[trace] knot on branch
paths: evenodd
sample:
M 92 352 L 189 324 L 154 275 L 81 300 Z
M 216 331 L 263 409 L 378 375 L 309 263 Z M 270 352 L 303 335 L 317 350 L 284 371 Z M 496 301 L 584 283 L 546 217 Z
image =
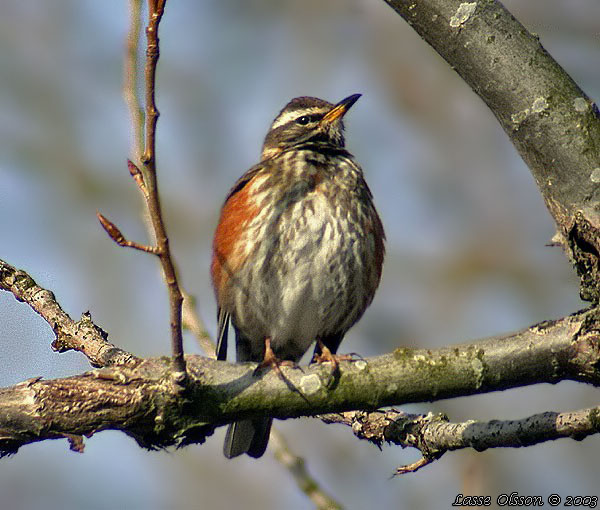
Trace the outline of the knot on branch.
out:
M 62 324 L 55 324 L 53 328 L 56 335 L 55 339 L 51 345 L 54 351 L 61 353 L 73 349 L 73 337 L 79 338 L 81 342 L 85 343 L 94 338 L 99 338 L 106 342 L 108 338 L 108 333 L 98 326 L 92 320 L 91 313 L 87 311 L 82 314 L 81 319 L 76 324 L 72 335 L 65 329 Z M 98 367 L 103 366 L 92 361 L 92 366 Z
M 448 416 L 442 413 L 438 414 L 434 414 L 430 412 L 426 415 L 417 415 L 404 413 L 400 411 L 391 410 L 394 415 L 394 419 L 390 420 L 390 424 L 384 431 L 385 440 L 405 447 L 409 446 L 419 449 L 425 459 L 434 460 L 440 457 L 447 450 L 444 448 L 438 448 L 428 439 L 436 424 L 445 424 L 449 422 Z
M 575 379 L 587 381 L 597 385 L 600 374 L 600 309 L 596 308 L 592 308 L 577 316 L 582 318 L 571 347 L 572 351 L 569 362 L 575 375 Z
M 580 291 L 580 296 L 582 300 L 588 301 L 598 304 L 600 300 L 600 214 L 595 208 L 585 207 L 576 212 L 567 236 L 569 255 L 581 280 Z

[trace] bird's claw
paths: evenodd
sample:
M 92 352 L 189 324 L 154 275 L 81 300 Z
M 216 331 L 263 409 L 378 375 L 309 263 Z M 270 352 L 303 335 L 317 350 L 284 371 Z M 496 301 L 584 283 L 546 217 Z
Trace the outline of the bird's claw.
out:
M 253 375 L 256 375 L 264 369 L 271 368 L 275 370 L 281 378 L 285 380 L 281 367 L 284 366 L 297 367 L 297 364 L 295 362 L 288 360 L 281 360 L 277 358 L 271 346 L 270 338 L 265 338 L 265 354 L 263 360 L 259 364 L 255 370 Z
M 328 362 L 332 364 L 332 374 L 337 374 L 339 371 L 339 365 L 340 361 L 352 361 L 354 353 L 348 354 L 333 354 L 329 348 L 320 340 L 316 343 L 318 343 L 321 353 L 314 355 L 312 361 L 319 364 Z

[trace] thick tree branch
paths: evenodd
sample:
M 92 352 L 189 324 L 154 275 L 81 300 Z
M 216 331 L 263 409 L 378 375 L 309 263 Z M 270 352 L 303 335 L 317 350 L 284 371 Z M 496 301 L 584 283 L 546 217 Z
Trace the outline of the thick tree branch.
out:
M 597 303 L 600 299 L 600 184 L 600 116 L 596 105 L 544 49 L 537 37 L 530 33 L 496 0 L 465 2 L 457 0 L 384 0 L 397 12 L 431 45 L 484 101 L 492 111 L 530 169 L 558 228 L 557 242 L 562 245 L 581 277 L 581 297 Z
M 172 361 L 166 358 L 142 360 L 129 359 L 130 365 L 105 368 L 78 376 L 51 381 L 28 381 L 14 387 L 0 390 L 0 449 L 4 454 L 13 453 L 22 445 L 35 441 L 63 437 L 89 436 L 102 429 L 118 429 L 135 438 L 141 446 L 155 448 L 203 441 L 217 426 L 242 418 L 266 414 L 279 418 L 285 418 L 362 409 L 371 410 L 381 407 L 481 393 L 544 382 L 555 383 L 566 378 L 600 386 L 600 313 L 595 308 L 555 321 L 548 321 L 514 334 L 436 350 L 399 349 L 388 355 L 370 359 L 341 363 L 340 377 L 334 380 L 327 366 L 312 366 L 301 369 L 282 367 L 285 381 L 273 371 L 255 376 L 256 364 L 233 364 L 192 356 L 188 358 L 190 382 L 185 392 L 172 380 Z M 53 299 L 41 299 L 35 296 L 48 291 L 41 290 L 23 273 L 3 263 L 1 272 L 1 288 L 10 291 L 19 299 L 24 299 L 38 312 L 40 302 L 56 303 Z M 52 314 L 47 320 L 55 324 Z

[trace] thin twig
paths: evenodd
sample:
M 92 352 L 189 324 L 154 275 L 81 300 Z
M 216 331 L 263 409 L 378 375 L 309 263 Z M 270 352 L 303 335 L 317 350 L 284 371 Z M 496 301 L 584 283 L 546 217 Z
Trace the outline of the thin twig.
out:
M 433 462 L 435 459 L 423 457 L 422 458 L 410 464 L 398 467 L 393 475 L 395 476 L 411 472 L 415 472 L 429 464 Z
M 139 87 L 138 58 L 141 29 L 141 22 L 142 0 L 130 0 L 129 9 L 129 30 L 126 41 L 126 50 L 124 62 L 124 73 L 123 94 L 130 114 L 133 131 L 132 158 L 139 164 L 143 153 L 144 135 L 144 113 L 139 100 Z
M 182 289 L 182 293 L 184 298 L 182 310 L 182 322 L 183 328 L 191 332 L 194 336 L 198 344 L 206 356 L 215 359 L 216 357 L 216 346 L 209 334 L 203 321 L 196 310 L 196 303 L 195 298 Z
M 142 167 L 141 171 L 133 162 L 128 161 L 129 170 L 145 199 L 157 246 L 150 246 L 127 240 L 116 226 L 98 212 L 98 219 L 111 238 L 121 246 L 129 247 L 157 255 L 162 267 L 169 294 L 171 338 L 175 381 L 182 382 L 185 378 L 185 362 L 183 350 L 182 325 L 182 310 L 183 296 L 179 287 L 174 263 L 171 254 L 159 198 L 156 167 L 156 127 L 159 115 L 155 99 L 156 68 L 160 53 L 158 33 L 159 25 L 163 15 L 166 0 L 148 0 L 148 16 L 145 73 L 145 122 L 142 124 L 143 112 L 140 106 L 137 92 L 138 86 L 138 60 L 141 11 L 141 0 L 130 0 L 130 29 L 128 34 L 125 67 L 124 95 L 131 114 L 134 133 L 134 154 L 141 159 Z M 144 126 L 144 137 L 140 134 Z
M 328 495 L 318 483 L 308 472 L 306 468 L 304 459 L 291 451 L 284 437 L 278 430 L 272 429 L 271 432 L 269 446 L 273 448 L 273 452 L 275 457 L 292 475 L 298 486 L 307 496 L 312 502 L 317 510 L 343 510 L 341 504 Z
M 152 254 L 158 254 L 158 248 L 154 246 L 143 245 L 134 241 L 130 241 L 125 238 L 119 228 L 98 211 L 96 214 L 99 221 L 104 229 L 114 242 L 123 247 L 128 247 Z
M 181 320 L 183 297 L 178 284 L 177 277 L 169 246 L 169 242 L 163 218 L 158 191 L 156 165 L 156 127 L 159 115 L 155 99 L 156 68 L 160 53 L 158 33 L 159 25 L 163 15 L 166 0 L 149 1 L 149 20 L 146 30 L 147 39 L 145 73 L 145 100 L 146 104 L 145 135 L 145 146 L 142 158 L 144 181 L 148 192 L 146 201 L 155 235 L 159 256 L 169 293 L 171 339 L 175 378 L 185 379 L 185 361 L 184 357 Z
M 138 186 L 138 187 L 146 199 L 148 195 L 148 191 L 146 187 L 143 175 L 138 166 L 134 164 L 131 160 L 128 160 L 128 168 L 131 176 L 134 180 Z
M 145 91 L 146 107 L 145 124 L 142 123 L 143 111 L 139 105 L 138 90 L 138 62 L 141 7 L 141 0 L 130 0 L 130 28 L 128 36 L 125 63 L 124 95 L 131 114 L 134 133 L 134 154 L 141 157 L 142 169 L 132 162 L 128 161 L 129 171 L 143 195 L 147 206 L 153 230 L 150 234 L 156 239 L 156 246 L 151 246 L 127 240 L 116 226 L 99 212 L 97 216 L 104 229 L 117 244 L 153 254 L 158 256 L 162 267 L 169 294 L 170 312 L 170 325 L 173 360 L 173 374 L 175 382 L 182 383 L 186 376 L 182 331 L 182 308 L 183 296 L 178 284 L 177 276 L 164 223 L 158 190 L 156 166 L 156 127 L 159 115 L 155 100 L 156 69 L 159 56 L 159 47 L 158 28 L 163 15 L 166 0 L 148 0 L 149 21 L 146 30 L 147 39 L 145 73 Z M 144 138 L 140 135 L 144 126 Z

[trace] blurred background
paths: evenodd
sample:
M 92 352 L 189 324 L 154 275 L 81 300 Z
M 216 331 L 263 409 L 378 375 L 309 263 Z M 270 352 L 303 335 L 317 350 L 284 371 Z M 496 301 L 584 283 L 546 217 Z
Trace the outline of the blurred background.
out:
M 197 297 L 199 311 L 213 334 L 215 330 L 215 306 L 208 276 L 211 240 L 221 204 L 233 181 L 256 161 L 270 121 L 291 97 L 311 94 L 334 102 L 358 91 L 364 95 L 347 117 L 347 145 L 362 165 L 387 231 L 388 253 L 381 288 L 364 318 L 347 336 L 340 350 L 372 357 L 400 346 L 435 347 L 513 330 L 580 309 L 577 278 L 559 248 L 546 247 L 554 232 L 553 223 L 527 169 L 485 105 L 384 1 L 313 0 L 169 1 L 160 31 L 162 47 L 158 78 L 158 155 L 160 188 L 172 246 L 185 289 Z M 0 30 L 0 258 L 28 271 L 40 284 L 54 291 L 65 310 L 77 319 L 86 309 L 116 344 L 142 357 L 169 353 L 167 294 L 154 258 L 120 248 L 110 241 L 94 217 L 98 209 L 116 223 L 130 240 L 146 240 L 140 196 L 125 167 L 132 140 L 129 114 L 122 98 L 124 48 L 128 19 L 128 3 L 25 0 L 3 4 Z M 269 452 L 260 460 L 225 460 L 221 454 L 223 429 L 206 443 L 178 451 L 146 452 L 120 432 L 101 432 L 87 441 L 84 455 L 69 452 L 66 440 L 25 446 L 14 458 L 0 460 L 0 509 L 38 509 L 307 509 L 313 506 Z M 450 507 L 457 493 L 496 495 L 514 491 L 527 495 L 597 495 L 597 436 L 581 442 L 562 440 L 520 450 L 463 451 L 452 453 L 417 473 L 389 479 L 396 466 L 416 461 L 419 452 L 386 446 L 382 451 L 355 439 L 348 429 L 305 418 L 276 424 L 319 483 L 350 510 L 367 508 L 422 509 Z M 600 3 L 596 0 L 505 0 L 505 4 L 591 97 L 600 97 Z M 0 385 L 7 386 L 35 376 L 54 378 L 80 373 L 90 368 L 81 354 L 51 352 L 52 333 L 47 324 L 7 293 L 0 293 Z M 573 410 L 598 404 L 597 389 L 565 382 L 403 408 L 411 412 L 446 412 L 452 420 L 521 418 L 537 412 Z M 186 335 L 186 352 L 201 353 L 192 336 Z

